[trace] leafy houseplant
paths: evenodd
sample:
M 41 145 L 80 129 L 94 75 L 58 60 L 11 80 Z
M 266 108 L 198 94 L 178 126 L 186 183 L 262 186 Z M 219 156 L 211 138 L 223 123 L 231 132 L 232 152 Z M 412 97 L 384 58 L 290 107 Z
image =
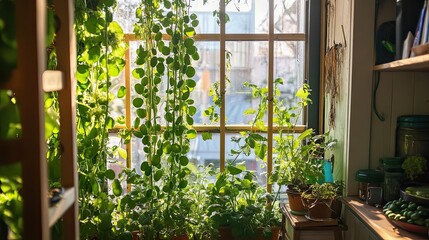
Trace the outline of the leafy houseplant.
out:
M 225 171 L 218 174 L 214 184 L 209 185 L 208 192 L 210 200 L 208 209 L 208 213 L 215 229 L 219 230 L 220 239 L 256 239 L 258 235 L 271 239 L 272 235 L 272 227 L 279 227 L 280 223 L 279 210 L 271 204 L 274 198 L 271 194 L 265 192 L 267 191 L 258 185 L 252 172 L 245 170 L 244 164 L 238 164 L 234 166 L 230 164 Z
M 289 199 L 289 204 L 293 213 L 302 214 L 305 210 L 301 200 L 301 192 L 308 188 L 309 184 L 314 183 L 323 176 L 322 169 L 321 160 L 314 156 L 317 152 L 316 140 L 313 136 L 313 129 L 307 129 L 301 133 L 296 133 L 296 126 L 305 108 L 311 101 L 309 97 L 310 91 L 308 84 L 304 84 L 296 93 L 297 103 L 291 106 L 287 106 L 285 102 L 277 94 L 274 103 L 274 123 L 278 125 L 280 130 L 278 135 L 274 137 L 275 143 L 273 150 L 275 155 L 274 162 L 273 172 L 270 178 L 270 183 L 276 183 L 279 187 L 283 186 L 287 186 L 287 191 Z M 282 84 L 282 80 L 278 79 L 275 84 Z
M 331 217 L 331 205 L 333 201 L 337 195 L 337 190 L 332 183 L 324 183 L 320 184 L 318 183 L 314 183 L 305 191 L 301 194 L 303 202 L 305 206 L 308 210 L 308 215 L 310 219 L 327 219 Z

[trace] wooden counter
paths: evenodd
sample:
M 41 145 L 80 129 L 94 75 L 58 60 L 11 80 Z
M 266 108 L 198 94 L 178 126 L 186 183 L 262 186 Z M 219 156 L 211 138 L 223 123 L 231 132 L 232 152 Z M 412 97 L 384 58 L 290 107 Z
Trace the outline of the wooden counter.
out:
M 343 200 L 346 210 L 349 210 L 365 225 L 380 239 L 397 239 L 412 240 L 429 239 L 428 235 L 421 235 L 412 233 L 392 225 L 382 212 L 382 209 L 371 206 L 366 204 L 357 197 L 345 197 Z M 351 226 L 347 223 L 349 226 L 349 230 L 351 230 Z

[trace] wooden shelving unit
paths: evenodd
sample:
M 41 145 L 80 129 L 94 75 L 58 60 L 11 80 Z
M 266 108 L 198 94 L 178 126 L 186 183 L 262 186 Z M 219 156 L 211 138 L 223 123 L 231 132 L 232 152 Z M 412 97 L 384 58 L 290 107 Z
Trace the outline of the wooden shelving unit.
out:
M 75 81 L 76 57 L 75 40 L 73 28 L 74 20 L 74 11 L 73 0 L 54 0 L 55 12 L 60 21 L 60 29 L 57 34 L 56 43 L 58 63 L 58 71 L 46 71 L 46 50 L 45 46 L 46 28 L 47 0 L 30 1 L 22 0 L 16 0 L 16 36 L 18 48 L 18 56 L 17 67 L 8 81 L 0 84 L 0 89 L 13 90 L 18 105 L 22 131 L 21 138 L 13 140 L 0 140 L 0 148 L 2 153 L 0 157 L 0 165 L 6 165 L 12 163 L 21 163 L 23 185 L 22 189 L 24 230 L 22 239 L 36 239 L 45 240 L 50 239 L 51 232 L 50 227 L 62 220 L 62 238 L 78 240 L 79 236 L 77 190 L 77 163 L 75 112 Z M 66 190 L 61 201 L 50 208 L 48 202 L 48 174 L 47 170 L 44 109 L 44 91 L 58 91 L 60 114 L 60 139 L 63 151 L 61 158 L 61 184 Z
M 382 64 L 374 66 L 374 71 L 386 72 L 391 71 L 389 72 L 396 71 L 429 71 L 429 54 L 425 54 L 427 55 L 423 55 L 405 59 L 399 60 L 384 64 Z

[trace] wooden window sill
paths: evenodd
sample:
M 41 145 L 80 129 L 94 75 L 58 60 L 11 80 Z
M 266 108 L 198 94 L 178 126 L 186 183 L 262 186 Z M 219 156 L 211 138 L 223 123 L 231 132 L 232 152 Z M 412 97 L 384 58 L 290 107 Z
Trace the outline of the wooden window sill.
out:
M 343 198 L 344 205 L 348 209 L 371 230 L 382 239 L 414 239 L 412 240 L 421 239 L 427 239 L 428 236 L 416 234 L 407 231 L 397 227 L 391 223 L 389 221 L 383 214 L 382 209 L 371 206 L 366 204 L 362 201 L 356 196 L 351 196 Z

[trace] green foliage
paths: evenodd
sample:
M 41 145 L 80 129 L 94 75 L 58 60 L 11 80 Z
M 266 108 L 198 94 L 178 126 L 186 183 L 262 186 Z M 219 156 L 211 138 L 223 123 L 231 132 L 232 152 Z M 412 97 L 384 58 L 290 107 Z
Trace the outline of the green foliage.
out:
M 139 223 L 146 239 L 152 239 L 159 234 L 160 238 L 169 238 L 189 232 L 191 228 L 189 218 L 193 201 L 186 193 L 189 185 L 189 176 L 191 172 L 187 155 L 190 150 L 190 139 L 196 138 L 197 134 L 192 127 L 194 122 L 193 116 L 196 112 L 193 101 L 190 97 L 196 85 L 194 80 L 195 70 L 190 61 L 199 59 L 198 50 L 193 39 L 198 22 L 196 15 L 188 13 L 187 1 L 159 1 L 142 0 L 140 5 L 136 10 L 137 22 L 134 26 L 134 33 L 142 41 L 136 50 L 136 68 L 131 72 L 136 81 L 134 86 L 135 92 L 132 101 L 136 115 L 132 129 L 120 134 L 127 139 L 131 136 L 141 139 L 145 156 L 140 167 L 143 174 L 139 180 L 147 187 L 142 190 L 146 193 Z M 170 41 L 164 40 L 163 34 L 169 35 Z M 161 129 L 162 123 L 166 127 Z
M 0 3 L 0 67 L 0 82 L 7 81 L 12 71 L 16 67 L 17 59 L 17 53 L 16 30 L 15 5 L 15 0 L 2 0 Z
M 21 134 L 21 126 L 20 122 L 18 105 L 16 103 L 16 99 L 14 98 L 14 94 L 10 91 L 0 90 L 0 139 L 4 140 L 7 139 L 12 139 L 19 138 Z
M 303 113 L 305 107 L 311 102 L 309 85 L 305 84 L 296 92 L 297 103 L 287 108 L 286 103 L 279 99 L 279 93 L 276 89 L 276 94 L 274 100 L 274 123 L 278 125 L 280 129 L 279 134 L 274 137 L 275 142 L 273 152 L 276 156 L 274 160 L 274 170 L 269 182 L 276 183 L 279 185 L 286 185 L 297 187 L 314 183 L 318 180 L 323 177 L 322 170 L 322 161 L 314 155 L 321 146 L 317 144 L 318 136 L 313 137 L 313 129 L 309 128 L 301 133 L 296 133 L 296 129 L 297 123 Z M 276 80 L 276 85 L 282 83 L 282 81 Z
M 424 157 L 420 156 L 408 156 L 404 161 L 402 164 L 402 169 L 404 169 L 407 176 L 410 180 L 414 180 L 417 176 L 424 173 L 427 169 L 427 161 Z
M 12 239 L 20 239 L 22 234 L 23 226 L 23 204 L 21 195 L 19 193 L 22 187 L 21 168 L 21 164 L 11 164 L 13 165 L 2 166 L 0 169 L 0 219 L 3 219 L 8 226 L 10 231 L 10 235 Z
M 237 239 L 251 239 L 257 237 L 257 230 L 263 228 L 269 229 L 273 226 L 280 226 L 280 213 L 275 202 L 278 197 L 266 192 L 265 188 L 260 186 L 256 181 L 253 173 L 246 170 L 244 164 L 233 165 L 229 163 L 225 171 L 217 174 L 216 182 L 208 185 L 207 190 L 210 204 L 208 208 L 208 213 L 213 226 L 215 230 L 220 226 L 227 226 L 231 227 L 233 236 Z
M 313 183 L 307 190 L 302 193 L 302 197 L 304 198 L 311 199 L 334 199 L 337 195 L 337 190 L 335 187 L 332 183 L 323 183 L 321 184 L 317 183 Z
M 108 130 L 114 126 L 115 122 L 109 114 L 109 104 L 115 96 L 124 97 L 127 90 L 122 85 L 116 93 L 111 93 L 112 78 L 117 76 L 124 69 L 125 63 L 124 55 L 127 47 L 124 41 L 124 34 L 119 24 L 111 18 L 116 5 L 116 1 L 89 1 L 77 0 L 75 4 L 75 28 L 77 39 L 77 134 L 78 159 L 79 193 L 81 238 L 90 238 L 97 236 L 102 239 L 113 239 L 120 234 L 113 224 L 112 215 L 118 203 L 117 199 L 122 192 L 119 176 L 114 176 L 111 171 L 107 169 L 107 159 L 114 156 L 127 157 L 123 149 L 117 146 L 108 148 Z M 109 185 L 113 189 L 112 194 L 108 192 Z

